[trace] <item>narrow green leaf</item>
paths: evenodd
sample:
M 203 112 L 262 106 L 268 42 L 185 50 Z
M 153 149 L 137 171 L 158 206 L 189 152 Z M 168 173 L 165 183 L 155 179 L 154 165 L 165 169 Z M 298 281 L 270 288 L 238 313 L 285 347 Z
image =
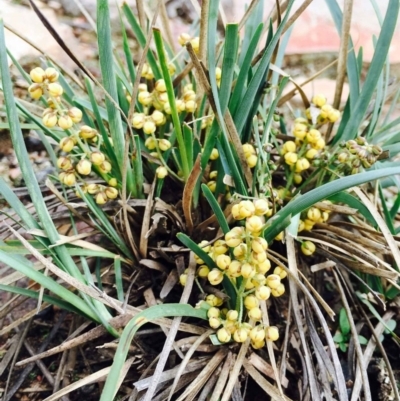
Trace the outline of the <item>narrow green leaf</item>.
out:
M 126 326 L 121 336 L 118 347 L 115 354 L 113 363 L 110 372 L 107 377 L 105 385 L 101 396 L 100 401 L 108 401 L 113 400 L 118 390 L 118 384 L 122 367 L 126 359 L 130 345 L 138 329 L 145 324 L 160 318 L 171 317 L 190 317 L 200 319 L 207 320 L 207 313 L 205 309 L 196 309 L 189 305 L 185 304 L 165 304 L 150 307 L 136 315 Z
M 198 245 L 185 234 L 181 233 L 177 233 L 177 238 L 187 247 L 195 253 L 198 257 L 204 261 L 207 266 L 211 269 L 213 268 L 217 268 L 217 267 L 215 263 L 209 255 Z
M 347 316 L 346 311 L 344 308 L 341 308 L 339 316 L 339 321 L 340 329 L 343 335 L 346 336 L 350 331 L 350 325 L 349 320 Z
M 343 191 L 339 193 L 332 196 L 327 199 L 334 202 L 343 203 L 352 208 L 357 209 L 362 216 L 373 226 L 376 227 L 376 222 L 368 208 L 360 201 L 355 197 L 347 192 Z
M 221 208 L 210 189 L 209 189 L 207 185 L 203 184 L 201 186 L 203 192 L 211 207 L 224 234 L 229 233 L 230 229 L 224 214 Z
M 307 193 L 296 197 L 277 213 L 273 218 L 269 220 L 270 225 L 264 232 L 265 239 L 269 242 L 282 230 L 281 228 L 284 221 L 292 215 L 300 213 L 313 205 L 317 202 L 326 199 L 335 194 L 355 186 L 384 177 L 396 174 L 400 174 L 400 167 L 395 167 L 391 168 L 385 168 L 373 171 L 365 172 L 346 177 L 341 178 L 333 182 L 331 182 L 314 189 Z
M 378 183 L 379 196 L 380 198 L 384 216 L 386 224 L 390 231 L 392 235 L 395 235 L 395 228 L 387 205 L 386 200 L 383 193 L 382 186 Z
M 181 123 L 176 105 L 175 95 L 172 80 L 170 75 L 163 42 L 160 30 L 154 28 L 153 33 L 161 68 L 162 72 L 162 75 L 166 85 L 168 100 L 171 107 L 171 115 L 178 144 L 178 147 L 182 165 L 183 175 L 186 182 L 190 174 L 190 170 L 188 160 L 188 158 L 182 132 Z
M 253 104 L 255 96 L 260 90 L 261 85 L 265 79 L 265 75 L 271 59 L 272 55 L 279 40 L 283 29 L 289 16 L 294 0 L 290 0 L 284 17 L 277 30 L 264 51 L 264 53 L 258 65 L 246 91 L 234 116 L 234 121 L 240 136 L 249 117 L 249 105 Z
M 399 11 L 399 0 L 389 0 L 386 14 L 372 60 L 362 89 L 359 97 L 352 110 L 351 118 L 346 126 L 340 139 L 346 141 L 352 139 L 357 136 L 358 130 L 363 120 L 368 107 L 375 90 L 391 44 L 396 24 Z
M 238 50 L 239 43 L 238 28 L 238 24 L 227 24 L 226 29 L 226 34 L 224 48 L 224 53 L 222 65 L 221 69 L 222 73 L 219 94 L 222 115 L 226 110 L 232 91 L 232 85 Z
M 71 305 L 70 303 L 58 298 L 44 294 L 43 295 L 43 301 L 50 304 L 58 307 L 64 310 L 77 314 L 84 316 L 86 318 L 90 318 L 84 314 L 81 310 Z M 39 292 L 15 286 L 7 285 L 0 284 L 0 291 L 3 291 L 20 295 L 34 299 L 39 299 Z
M 142 49 L 146 46 L 146 37 L 141 28 L 135 16 L 129 6 L 125 1 L 122 6 L 122 10 L 126 16 L 127 20 L 133 31 L 135 36 L 139 43 Z M 161 72 L 153 52 L 150 49 L 147 54 L 147 60 L 153 72 L 154 76 L 156 80 L 162 78 Z
M 246 84 L 249 71 L 251 68 L 251 63 L 254 57 L 262 32 L 263 28 L 263 24 L 260 24 L 254 34 L 249 45 L 238 75 L 234 89 L 230 100 L 229 107 L 232 115 L 235 115 L 237 108 L 245 90 L 246 90 Z M 241 50 L 241 55 L 245 53 L 243 47 Z
M 46 288 L 80 310 L 94 321 L 98 321 L 96 314 L 94 314 L 89 306 L 81 298 L 58 283 L 50 277 L 46 276 L 42 273 L 33 269 L 27 263 L 22 263 L 20 258 L 17 259 L 2 251 L 0 251 L 0 261 L 6 265 L 25 275 L 27 277 Z

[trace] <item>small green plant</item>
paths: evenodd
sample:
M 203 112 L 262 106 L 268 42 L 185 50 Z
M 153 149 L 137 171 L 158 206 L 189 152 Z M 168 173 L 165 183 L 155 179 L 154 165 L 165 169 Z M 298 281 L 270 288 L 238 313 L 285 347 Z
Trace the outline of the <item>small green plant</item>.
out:
M 336 333 L 333 338 L 333 339 L 339 348 L 342 352 L 346 352 L 348 347 L 349 342 L 351 337 L 351 329 L 349 321 L 345 309 L 341 308 L 339 315 L 339 327 Z M 358 334 L 358 340 L 361 345 L 366 345 L 369 341 L 363 336 Z

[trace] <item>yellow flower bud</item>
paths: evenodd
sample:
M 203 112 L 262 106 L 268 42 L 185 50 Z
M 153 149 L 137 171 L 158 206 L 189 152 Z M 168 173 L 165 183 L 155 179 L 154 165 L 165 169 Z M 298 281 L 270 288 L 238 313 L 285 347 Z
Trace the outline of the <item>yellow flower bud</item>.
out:
M 318 107 L 320 108 L 326 104 L 327 100 L 325 96 L 321 94 L 316 94 L 312 99 L 312 103 Z
M 271 290 L 271 295 L 275 297 L 279 297 L 285 293 L 285 287 L 281 282 L 276 288 L 272 289 Z
M 110 162 L 106 160 L 98 166 L 99 170 L 103 173 L 105 174 L 110 172 L 112 170 L 112 166 Z
M 208 253 L 209 252 L 211 251 L 211 246 L 208 241 L 204 240 L 202 241 L 198 244 L 199 246 L 200 247 L 201 247 L 203 251 Z
M 287 275 L 286 271 L 282 268 L 278 266 L 274 269 L 274 274 L 278 275 L 281 279 L 283 279 L 287 277 Z
M 65 116 L 60 116 L 58 120 L 58 126 L 64 130 L 66 130 L 70 129 L 73 125 L 73 120 L 67 115 Z
M 293 182 L 297 185 L 301 184 L 303 180 L 302 176 L 300 175 L 302 174 L 294 174 L 293 178 Z
M 156 170 L 156 175 L 158 179 L 164 179 L 168 174 L 168 173 L 167 169 L 163 166 L 159 166 Z
M 251 155 L 247 158 L 246 159 L 247 163 L 250 168 L 254 168 L 257 164 L 258 158 L 256 155 Z
M 138 93 L 138 99 L 139 103 L 145 106 L 150 106 L 153 100 L 153 97 L 151 93 L 144 91 Z
M 277 341 L 279 338 L 279 331 L 277 327 L 275 326 L 270 326 L 265 328 L 265 337 L 267 341 Z
M 224 254 L 228 252 L 229 248 L 224 240 L 218 240 L 214 242 L 213 251 L 216 256 L 217 256 L 221 254 Z
M 234 332 L 233 337 L 233 338 L 236 342 L 241 343 L 245 342 L 247 340 L 248 336 L 247 330 L 243 328 L 239 328 Z
M 217 160 L 219 157 L 219 153 L 218 149 L 214 148 L 213 149 L 210 155 L 210 160 Z
M 250 318 L 255 321 L 260 321 L 262 317 L 262 313 L 260 308 L 259 307 L 255 307 L 255 308 L 250 309 L 248 313 L 249 318 Z
M 67 157 L 62 156 L 57 159 L 57 167 L 65 171 L 70 169 L 72 167 L 72 163 L 70 159 Z
M 316 150 L 320 150 L 324 149 L 326 144 L 324 139 L 322 138 L 318 139 L 318 140 L 311 144 L 312 148 Z
M 210 191 L 214 193 L 216 190 L 216 185 L 217 187 L 216 181 L 212 180 L 208 182 L 207 181 L 207 185 L 210 190 Z
M 251 245 L 253 251 L 257 253 L 261 253 L 266 251 L 268 248 L 268 244 L 266 240 L 264 238 L 260 237 L 255 237 L 257 238 L 253 238 Z
M 263 225 L 263 220 L 258 216 L 250 216 L 252 217 L 248 217 L 246 221 L 246 228 L 249 232 L 254 233 L 260 232 L 262 228 L 264 224 Z
M 151 113 L 151 118 L 154 122 L 157 125 L 155 126 L 160 126 L 165 124 L 166 123 L 166 119 L 164 114 L 160 111 L 158 110 L 154 110 L 152 114 Z
M 138 129 L 142 129 L 145 122 L 145 115 L 142 113 L 134 113 L 132 119 L 132 124 L 133 128 Z
M 250 144 L 246 143 L 242 145 L 243 152 L 246 159 L 250 157 L 252 155 L 256 155 L 256 153 L 255 148 Z
M 186 109 L 185 102 L 181 99 L 176 99 L 176 107 L 178 111 L 178 113 L 181 113 L 185 111 Z
M 307 212 L 307 215 L 308 219 L 313 220 L 311 221 L 317 222 L 320 220 L 321 216 L 321 210 L 315 207 L 311 207 Z
M 116 188 L 112 187 L 106 187 L 106 189 L 104 191 L 108 199 L 116 199 L 118 196 L 118 190 Z
M 216 265 L 222 270 L 227 270 L 231 262 L 231 258 L 227 255 L 223 254 L 216 256 Z
M 250 201 L 240 201 L 238 208 L 239 206 L 238 212 L 239 210 L 239 216 L 242 218 L 246 218 L 252 216 L 255 212 L 255 208 L 254 204 Z M 257 219 L 261 219 L 258 217 L 257 215 Z
M 196 37 L 190 40 L 193 50 L 197 55 L 199 51 L 199 37 Z
M 215 72 L 215 76 L 217 81 L 220 80 L 221 80 L 222 75 L 222 71 L 221 68 L 217 67 L 216 66 Z
M 59 77 L 59 72 L 53 68 L 51 66 L 44 71 L 45 73 L 46 78 L 49 82 L 53 82 L 52 83 L 57 81 Z
M 179 280 L 181 285 L 184 286 L 186 285 L 188 275 L 185 273 L 184 273 L 180 275 Z
M 226 319 L 230 321 L 237 321 L 238 317 L 239 316 L 237 311 L 235 310 L 229 310 L 226 315 Z
M 305 157 L 310 160 L 314 159 L 317 155 L 318 154 L 318 150 L 317 150 L 313 148 L 310 149 L 306 152 Z
M 249 295 L 244 298 L 244 305 L 247 310 L 251 310 L 251 309 L 259 307 L 259 300 L 253 295 Z
M 197 271 L 197 275 L 201 278 L 207 278 L 208 274 L 209 274 L 210 270 L 207 265 L 203 265 L 199 267 Z
M 97 136 L 97 131 L 89 126 L 85 125 L 84 125 L 80 128 L 79 135 L 82 139 L 91 139 Z
M 252 256 L 252 261 L 257 264 L 257 263 L 261 263 L 265 261 L 267 259 L 267 255 L 265 251 L 261 251 L 263 252 L 253 252 L 251 256 Z
M 316 248 L 315 244 L 313 242 L 309 241 L 304 241 L 301 246 L 301 250 L 304 255 L 309 256 L 313 254 L 315 252 Z
M 186 33 L 183 33 L 178 36 L 178 43 L 182 46 L 184 46 L 186 43 L 187 42 L 191 40 L 191 36 L 190 35 Z
M 326 104 L 322 106 L 321 109 L 319 117 L 322 119 L 326 119 L 327 118 L 329 113 L 333 110 L 333 107 L 330 105 Z
M 98 165 L 102 164 L 105 160 L 105 156 L 102 152 L 98 151 L 95 151 L 90 154 L 90 160 L 94 165 Z
M 211 171 L 209 175 L 209 178 L 213 180 L 217 178 L 218 172 L 216 171 Z
M 209 305 L 214 306 L 221 306 L 223 304 L 223 300 L 222 299 L 218 297 L 213 294 L 209 294 L 206 298 L 206 301 Z
M 116 187 L 118 184 L 118 182 L 116 178 L 111 178 L 110 180 L 109 178 L 108 185 L 112 187 Z
M 190 113 L 194 113 L 195 112 L 197 108 L 197 103 L 195 102 L 197 101 L 191 100 L 185 102 L 185 107 L 186 111 Z
M 145 122 L 143 126 L 143 132 L 148 135 L 149 135 L 155 132 L 156 130 L 156 126 L 154 122 L 149 120 Z
M 311 230 L 315 224 L 315 221 L 309 219 L 305 219 L 304 222 L 304 230 L 308 231 L 312 231 Z
M 296 151 L 297 147 L 295 143 L 296 142 L 291 141 L 287 141 L 283 144 L 282 149 L 283 153 L 285 154 L 290 152 L 291 153 L 297 152 Z
M 296 163 L 298 159 L 298 157 L 297 153 L 289 152 L 287 153 L 286 153 L 284 157 L 286 164 L 288 164 L 290 166 L 294 166 Z
M 284 233 L 283 231 L 279 233 L 275 238 L 275 240 L 280 241 L 282 241 L 284 237 Z
M 83 114 L 81 110 L 80 109 L 76 107 L 72 107 L 72 108 L 68 110 L 68 115 L 74 123 L 79 123 L 82 119 Z
M 295 172 L 298 173 L 303 172 L 301 171 L 307 170 L 310 166 L 310 165 L 309 161 L 305 158 L 301 158 L 297 160 L 295 167 Z
M 208 279 L 211 285 L 216 285 L 220 284 L 223 280 L 223 274 L 220 270 L 216 269 L 212 269 L 209 273 L 208 275 Z
M 43 91 L 41 85 L 35 83 L 31 85 L 30 85 L 28 89 L 28 91 L 30 95 L 33 99 L 38 99 L 43 95 Z
M 316 129 L 312 129 L 307 133 L 306 137 L 307 141 L 311 144 L 313 144 L 317 142 L 318 140 L 322 138 L 321 135 L 320 131 Z
M 158 80 L 157 80 L 154 87 L 157 92 L 166 92 L 166 85 L 164 79 L 160 79 Z
M 247 245 L 243 243 L 240 244 L 234 248 L 233 252 L 236 259 L 241 260 L 245 258 L 247 254 Z
M 211 307 L 207 312 L 207 317 L 209 318 L 214 317 L 218 318 L 220 315 L 220 309 L 219 309 L 215 307 Z
M 267 276 L 266 285 L 272 289 L 277 288 L 279 285 L 281 281 L 280 276 L 275 274 L 270 274 L 272 275 Z
M 241 274 L 243 277 L 244 278 L 249 278 L 253 277 L 256 273 L 255 267 L 249 263 L 244 263 L 241 267 Z
M 63 90 L 62 86 L 58 83 L 50 83 L 47 88 L 50 95 L 50 96 L 55 97 L 61 96 L 63 94 Z
M 221 322 L 220 318 L 216 317 L 213 317 L 209 318 L 209 324 L 211 328 L 216 329 L 220 327 L 221 326 Z
M 252 348 L 258 350 L 256 349 L 260 349 L 264 347 L 265 345 L 265 341 L 253 342 L 252 340 L 251 344 Z
M 228 268 L 228 273 L 230 277 L 240 277 L 241 273 L 241 269 L 242 265 L 240 261 L 234 260 L 230 263 L 230 264 Z
M 267 214 L 269 211 L 269 205 L 267 200 L 263 199 L 257 199 L 253 201 L 255 208 L 255 215 L 260 216 Z
M 70 172 L 71 173 L 66 173 L 63 178 L 63 183 L 68 186 L 73 186 L 76 182 L 76 178 L 74 173 Z
M 172 146 L 170 141 L 166 139 L 160 139 L 158 143 L 159 147 L 161 151 L 165 151 L 171 148 L 171 146 Z
M 261 300 L 265 300 L 269 299 L 271 294 L 271 289 L 267 286 L 263 285 L 256 288 L 255 295 L 257 299 Z
M 341 115 L 339 110 L 334 109 L 329 112 L 328 113 L 327 117 L 330 122 L 333 123 L 334 123 L 339 120 L 340 116 Z
M 89 160 L 85 159 L 81 159 L 76 166 L 76 170 L 77 170 L 79 174 L 84 175 L 89 175 L 91 172 L 91 168 L 92 164 Z
M 59 145 L 61 150 L 67 153 L 71 152 L 75 145 L 75 143 L 73 139 L 69 137 L 65 137 L 61 139 Z
M 99 190 L 99 186 L 96 184 L 88 184 L 86 187 L 87 192 L 92 195 L 95 195 Z
M 30 76 L 33 82 L 39 84 L 43 83 L 44 80 L 46 76 L 45 77 L 45 72 L 42 68 L 38 67 L 36 67 L 30 71 Z
M 57 114 L 55 113 L 48 113 L 44 115 L 42 119 L 43 124 L 47 127 L 52 128 L 57 124 Z
M 101 205 L 105 204 L 108 200 L 108 199 L 106 195 L 103 191 L 101 191 L 96 194 L 95 200 L 97 204 Z
M 271 263 L 268 258 L 265 261 L 256 265 L 256 269 L 258 273 L 263 274 L 267 273 L 269 271 L 271 267 Z
M 226 244 L 230 247 L 235 247 L 241 244 L 242 242 L 242 240 L 243 232 L 238 233 L 237 231 L 230 230 L 225 236 L 225 238 Z
M 225 328 L 222 328 L 217 331 L 217 336 L 218 340 L 222 343 L 226 343 L 230 341 L 231 339 L 231 335 L 229 331 Z
M 258 325 L 254 327 L 253 327 L 250 332 L 249 335 L 252 341 L 256 343 L 263 342 L 265 338 L 265 331 L 263 326 L 262 325 Z

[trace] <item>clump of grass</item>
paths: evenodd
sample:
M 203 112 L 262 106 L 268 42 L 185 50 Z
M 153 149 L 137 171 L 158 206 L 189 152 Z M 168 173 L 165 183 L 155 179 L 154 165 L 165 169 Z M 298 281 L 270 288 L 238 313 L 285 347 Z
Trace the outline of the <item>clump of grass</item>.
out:
M 389 83 L 389 66 L 386 60 L 400 5 L 390 0 L 374 56 L 362 87 L 359 82 L 362 53 L 356 55 L 353 47 L 339 54 L 338 94 L 346 71 L 351 93 L 344 106 L 327 104 L 326 94 L 316 94 L 309 100 L 298 85 L 305 107 L 295 113 L 281 100 L 291 78 L 273 63 L 284 50 L 279 44 L 292 19 L 288 20 L 294 0 L 276 9 L 277 25 L 262 20 L 263 2 L 252 2 L 241 23 L 227 25 L 222 33 L 217 30 L 219 2 L 203 2 L 199 33 L 182 33 L 177 40 L 182 49 L 175 53 L 171 43 L 166 43 L 160 30 L 154 27 L 158 10 L 147 32 L 126 3 L 121 11 L 142 49 L 140 60 L 135 64 L 128 44 L 125 25 L 121 24 L 124 61 L 114 56 L 107 1 L 99 0 L 97 19 L 101 84 L 80 64 L 86 77 L 78 89 L 48 60 L 26 73 L 16 64 L 29 85 L 28 92 L 43 110 L 41 114 L 30 112 L 20 100 L 13 97 L 2 25 L 0 29 L 0 51 L 2 86 L 10 131 L 35 212 L 31 214 L 5 183 L 0 181 L 0 192 L 14 210 L 12 218 L 31 236 L 27 241 L 12 227 L 8 228 L 16 238 L 0 247 L 0 261 L 43 286 L 39 293 L 50 291 L 42 300 L 63 307 L 104 326 L 113 336 L 121 338 L 100 400 L 113 400 L 133 360 L 126 360 L 133 337 L 142 325 L 150 321 L 165 326 L 167 317 L 175 317 L 144 400 L 171 398 L 184 378 L 185 367 L 200 344 L 208 339 L 219 349 L 201 368 L 201 372 L 177 399 L 193 399 L 198 394 L 228 401 L 243 371 L 274 399 L 304 398 L 292 388 L 284 389 L 287 353 L 293 353 L 289 339 L 291 323 L 302 348 L 311 399 L 319 399 L 324 391 L 341 400 L 347 399 L 346 382 L 334 341 L 343 349 L 351 334 L 360 370 L 354 376 L 356 392 L 363 388 L 365 399 L 371 399 L 360 340 L 379 338 L 363 309 L 366 305 L 380 322 L 385 322 L 372 304 L 373 300 L 384 310 L 386 301 L 397 298 L 400 256 L 394 237 L 399 232 L 394 223 L 400 196 L 388 198 L 384 189 L 399 184 L 387 178 L 400 172 L 393 160 L 399 143 L 391 134 L 399 122 L 381 115 Z M 71 223 L 72 236 L 62 237 L 32 172 L 22 138 L 19 118 L 35 124 L 59 174 L 48 177 L 47 186 L 54 192 Z M 180 302 L 138 308 L 130 303 L 132 268 L 142 271 L 144 265 L 168 274 L 168 278 L 157 292 L 180 294 Z M 178 329 L 198 335 L 179 369 L 175 382 L 155 396 Z M 323 297 L 340 295 L 342 333 L 344 320 L 346 338 L 333 337 L 326 320 L 336 315 Z M 82 240 L 79 226 L 83 223 L 102 238 L 101 246 Z M 32 269 L 29 257 L 14 257 L 16 250 L 33 256 L 51 271 L 52 276 Z M 115 288 L 102 282 L 103 259 L 109 258 Z M 369 323 L 370 333 L 360 337 L 355 327 L 356 311 Z M 42 299 L 35 291 L 3 284 L 1 289 Z M 327 1 L 338 26 L 349 16 L 342 16 L 335 1 Z M 382 216 L 360 188 L 362 184 L 365 191 L 376 195 Z M 122 334 L 116 330 L 117 313 L 127 316 Z M 272 367 L 274 386 L 259 373 Z M 222 372 L 218 380 L 205 387 L 208 378 L 216 371 Z M 171 252 L 178 260 L 176 268 L 165 252 Z M 185 326 L 180 325 L 182 316 L 194 318 Z M 343 32 L 344 49 L 348 49 L 348 35 Z M 162 229 L 156 223 L 162 219 L 167 222 Z M 59 284 L 56 277 L 69 284 L 68 288 Z M 280 355 L 278 365 L 275 358 L 276 349 Z M 55 31 L 51 33 L 65 47 Z M 348 289 L 355 288 L 357 297 Z

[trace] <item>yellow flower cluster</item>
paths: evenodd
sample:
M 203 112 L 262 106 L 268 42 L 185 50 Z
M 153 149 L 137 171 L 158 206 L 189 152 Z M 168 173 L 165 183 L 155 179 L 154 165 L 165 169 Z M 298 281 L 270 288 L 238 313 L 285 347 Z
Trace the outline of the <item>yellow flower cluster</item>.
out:
M 61 151 L 70 155 L 58 157 L 57 162 L 57 166 L 61 171 L 59 174 L 59 179 L 64 185 L 73 186 L 77 183 L 77 177 L 87 176 L 91 174 L 93 165 L 100 174 L 108 175 L 111 172 L 112 166 L 105 156 L 97 147 L 100 136 L 96 129 L 86 125 L 77 126 L 82 121 L 83 113 L 79 108 L 75 107 L 68 108 L 64 107 L 62 98 L 63 90 L 62 86 L 58 83 L 59 73 L 53 68 L 44 69 L 37 67 L 30 71 L 30 76 L 33 82 L 28 91 L 35 100 L 45 95 L 48 107 L 44 110 L 42 118 L 43 124 L 49 128 L 53 128 L 57 126 L 67 132 L 67 136 L 65 136 L 60 140 L 59 145 Z M 95 196 L 97 204 L 103 204 L 109 199 L 115 199 L 118 195 L 118 190 L 113 187 L 119 185 L 114 177 L 106 177 L 110 187 L 96 185 L 96 190 L 85 184 L 82 186 L 82 190 Z M 79 156 L 72 153 L 78 145 L 82 152 Z
M 340 146 L 340 148 L 337 153 L 335 163 L 338 168 L 338 170 L 345 174 L 355 174 L 359 172 L 361 167 L 370 168 L 378 159 L 382 152 L 381 146 L 368 144 L 364 137 L 358 137 L 354 140 L 350 140 Z
M 257 153 L 253 145 L 246 143 L 242 145 L 243 150 L 247 163 L 250 168 L 254 168 L 256 166 L 258 158 L 257 155 Z
M 325 96 L 321 94 L 317 94 L 312 98 L 313 108 L 316 112 L 314 117 L 313 112 L 310 108 L 306 110 L 306 115 L 309 121 L 313 121 L 313 122 L 318 124 L 335 123 L 340 117 L 340 111 L 334 108 L 328 104 Z M 314 120 L 316 116 L 316 122 Z
M 252 347 L 256 349 L 264 347 L 266 341 L 276 341 L 279 337 L 279 331 L 277 327 L 273 326 L 265 326 L 262 324 L 252 325 L 246 322 L 242 323 L 239 322 L 239 313 L 235 310 L 229 310 L 225 309 L 221 310 L 213 305 L 207 312 L 210 327 L 217 329 L 217 338 L 222 343 L 227 343 L 233 339 L 235 342 L 242 343 L 250 338 Z M 261 316 L 261 311 L 257 308 L 254 307 L 248 311 L 248 316 L 254 320 L 260 320 Z M 255 304 L 254 300 L 246 296 L 245 303 L 250 304 Z M 252 315 L 255 315 L 257 319 L 253 319 Z
M 306 211 L 302 214 L 302 218 L 299 222 L 298 232 L 304 231 L 311 231 L 313 227 L 316 223 L 322 223 L 326 222 L 329 218 L 331 211 L 328 209 L 324 209 L 313 206 Z M 332 203 L 329 201 L 325 200 L 321 203 L 330 204 Z
M 285 278 L 287 274 L 282 268 L 276 267 L 272 274 L 267 274 L 271 268 L 271 263 L 267 256 L 268 243 L 261 235 L 262 230 L 265 223 L 265 216 L 271 216 L 272 212 L 268 201 L 264 199 L 256 199 L 252 201 L 244 200 L 232 206 L 232 215 L 235 220 L 244 220 L 244 226 L 236 226 L 226 233 L 224 239 L 217 240 L 213 244 L 203 241 L 198 244 L 211 258 L 215 263 L 216 267 L 210 269 L 200 257 L 195 255 L 196 262 L 199 266 L 196 273 L 198 277 L 205 279 L 212 285 L 217 286 L 227 277 L 234 286 L 241 283 L 238 295 L 243 298 L 243 302 L 247 317 L 251 322 L 260 322 L 262 315 L 260 307 L 260 301 L 266 301 L 270 296 L 279 297 L 285 293 L 285 287 L 281 280 Z M 220 312 L 216 307 L 222 305 L 223 301 L 217 297 L 208 298 L 206 300 L 212 307 L 209 312 L 210 326 L 216 329 L 223 325 L 217 332 L 217 336 L 220 342 L 227 342 L 232 339 L 238 342 L 244 342 L 249 335 L 255 348 L 261 347 L 266 339 L 274 341 L 279 335 L 266 334 L 271 330 L 260 325 L 254 327 L 249 323 L 243 322 L 243 317 L 239 315 L 237 311 L 233 310 Z M 180 276 L 181 285 L 185 285 L 187 276 L 186 272 Z

